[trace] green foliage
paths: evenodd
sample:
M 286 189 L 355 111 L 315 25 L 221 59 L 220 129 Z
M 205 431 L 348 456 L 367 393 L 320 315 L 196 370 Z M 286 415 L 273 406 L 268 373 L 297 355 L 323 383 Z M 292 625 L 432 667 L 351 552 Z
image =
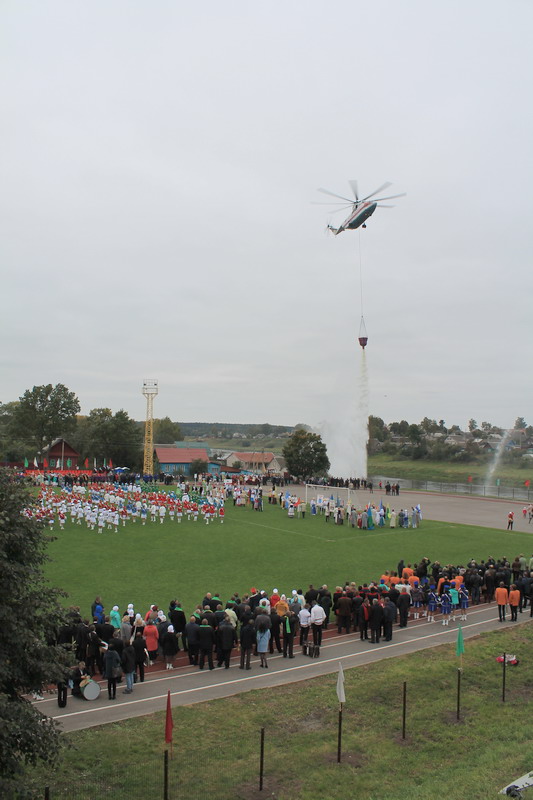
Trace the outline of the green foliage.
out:
M 318 435 L 298 428 L 287 441 L 283 448 L 283 453 L 289 473 L 300 478 L 306 478 L 326 474 L 330 464 L 327 454 L 326 446 Z
M 389 437 L 389 431 L 382 418 L 371 415 L 369 417 L 369 439 L 377 439 L 378 441 L 383 442 Z
M 153 425 L 153 433 L 154 443 L 161 444 L 171 444 L 177 441 L 182 441 L 183 437 L 179 423 L 171 421 L 168 416 L 160 419 L 155 419 Z
M 53 643 L 58 629 L 65 619 L 59 600 L 63 593 L 48 586 L 43 576 L 43 566 L 47 560 L 46 550 L 50 539 L 43 531 L 41 524 L 21 515 L 21 510 L 31 503 L 30 493 L 17 482 L 9 471 L 0 469 L 0 619 L 0 719 L 0 788 L 6 796 L 9 788 L 19 785 L 17 779 L 25 763 L 33 763 L 37 760 L 53 761 L 59 749 L 59 736 L 56 724 L 42 715 L 22 696 L 33 690 L 42 690 L 43 686 L 63 680 L 65 676 L 66 654 Z
M 191 477 L 195 474 L 202 474 L 207 472 L 208 468 L 207 461 L 202 459 L 198 458 L 191 461 L 189 473 Z
M 515 430 L 527 429 L 527 424 L 524 418 L 525 417 L 518 417 L 515 421 L 514 426 L 513 426 Z
M 433 419 L 429 419 L 428 417 L 424 417 L 419 426 L 425 434 L 435 433 L 439 431 L 439 424 Z
M 40 454 L 54 439 L 60 436 L 66 436 L 74 430 L 76 423 L 76 415 L 80 410 L 80 404 L 75 394 L 67 389 L 63 384 L 34 386 L 32 390 L 26 390 L 13 410 L 11 430 L 14 437 L 19 437 L 30 442 Z
M 477 421 L 474 419 L 470 419 L 468 425 L 468 430 L 472 433 L 474 433 L 474 431 L 477 431 L 478 427 Z
M 115 466 L 126 466 L 132 468 L 139 468 L 141 459 L 142 429 L 134 420 L 130 419 L 126 411 L 121 410 L 113 414 L 109 408 L 98 408 L 90 411 L 90 415 L 79 420 L 76 430 L 71 440 L 74 447 L 79 450 L 82 458 L 112 459 Z

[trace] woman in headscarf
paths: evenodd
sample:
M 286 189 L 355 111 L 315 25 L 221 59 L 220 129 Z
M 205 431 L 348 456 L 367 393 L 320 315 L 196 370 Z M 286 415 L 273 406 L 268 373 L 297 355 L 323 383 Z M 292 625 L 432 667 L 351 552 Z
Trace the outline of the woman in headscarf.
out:
M 103 665 L 103 676 L 107 679 L 108 689 L 108 695 L 109 699 L 116 699 L 116 686 L 117 680 L 121 675 L 122 673 L 120 656 L 114 647 L 113 641 L 112 640 L 104 656 Z
M 287 615 L 289 611 L 289 604 L 288 606 L 286 595 L 282 593 L 280 601 L 276 604 L 275 609 L 277 614 L 281 617 L 283 617 Z
M 151 666 L 157 658 L 159 643 L 159 632 L 157 627 L 152 620 L 149 620 L 144 629 L 144 636 L 146 640 L 146 647 L 149 653 Z
M 161 638 L 161 643 L 166 662 L 166 669 L 171 670 L 174 668 L 173 663 L 175 655 L 179 652 L 179 646 L 178 639 L 173 626 L 170 624 Z
M 115 629 L 120 629 L 121 625 L 121 617 L 118 605 L 114 605 L 110 613 L 110 622 Z

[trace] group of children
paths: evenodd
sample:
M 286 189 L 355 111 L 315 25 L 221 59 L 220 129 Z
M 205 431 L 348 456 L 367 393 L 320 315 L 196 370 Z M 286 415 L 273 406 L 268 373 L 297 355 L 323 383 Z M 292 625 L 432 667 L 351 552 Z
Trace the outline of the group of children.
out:
M 167 517 L 171 523 L 180 523 L 184 520 L 196 522 L 200 519 L 205 525 L 217 520 L 223 524 L 225 513 L 224 496 L 201 496 L 184 493 L 179 496 L 174 492 L 142 492 L 135 487 L 131 492 L 129 487 L 92 485 L 80 492 L 80 487 L 64 488 L 59 491 L 44 487 L 40 490 L 35 506 L 24 509 L 25 515 L 47 523 L 51 531 L 57 523 L 62 531 L 68 519 L 74 524 L 80 525 L 85 524 L 88 529 L 102 534 L 107 529 L 118 533 L 120 526 L 125 527 L 127 523 L 140 521 L 143 526 L 148 522 L 164 524 Z

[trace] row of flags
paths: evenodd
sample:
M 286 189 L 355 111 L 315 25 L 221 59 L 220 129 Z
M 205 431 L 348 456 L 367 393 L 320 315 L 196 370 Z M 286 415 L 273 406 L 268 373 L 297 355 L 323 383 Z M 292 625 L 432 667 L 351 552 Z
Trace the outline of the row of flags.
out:
M 72 459 L 67 457 L 65 465 L 59 466 L 62 460 L 61 459 L 57 459 L 56 469 L 68 469 L 72 468 Z M 113 469 L 113 464 L 112 459 L 103 458 L 103 467 Z M 49 460 L 45 457 L 43 460 L 43 469 L 49 469 Z M 39 468 L 37 457 L 34 457 L 33 463 L 33 467 L 37 469 Z M 84 462 L 84 469 L 89 469 L 89 458 L 86 458 Z M 93 460 L 93 469 L 98 469 L 96 456 Z M 29 462 L 27 458 L 24 458 L 24 468 L 29 468 Z M 79 470 L 79 465 L 77 467 Z

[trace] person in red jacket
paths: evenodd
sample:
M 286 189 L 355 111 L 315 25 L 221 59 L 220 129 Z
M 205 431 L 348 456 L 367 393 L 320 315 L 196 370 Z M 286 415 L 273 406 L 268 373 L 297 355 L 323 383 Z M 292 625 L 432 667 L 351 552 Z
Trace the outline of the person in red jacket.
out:
M 508 592 L 503 582 L 500 582 L 499 587 L 495 591 L 495 598 L 498 605 L 499 621 L 505 621 L 505 613 L 509 598 L 508 597 Z
M 517 588 L 515 584 L 512 584 L 511 587 L 508 600 L 511 612 L 511 621 L 517 621 L 517 617 L 518 609 L 520 602 L 520 592 Z

